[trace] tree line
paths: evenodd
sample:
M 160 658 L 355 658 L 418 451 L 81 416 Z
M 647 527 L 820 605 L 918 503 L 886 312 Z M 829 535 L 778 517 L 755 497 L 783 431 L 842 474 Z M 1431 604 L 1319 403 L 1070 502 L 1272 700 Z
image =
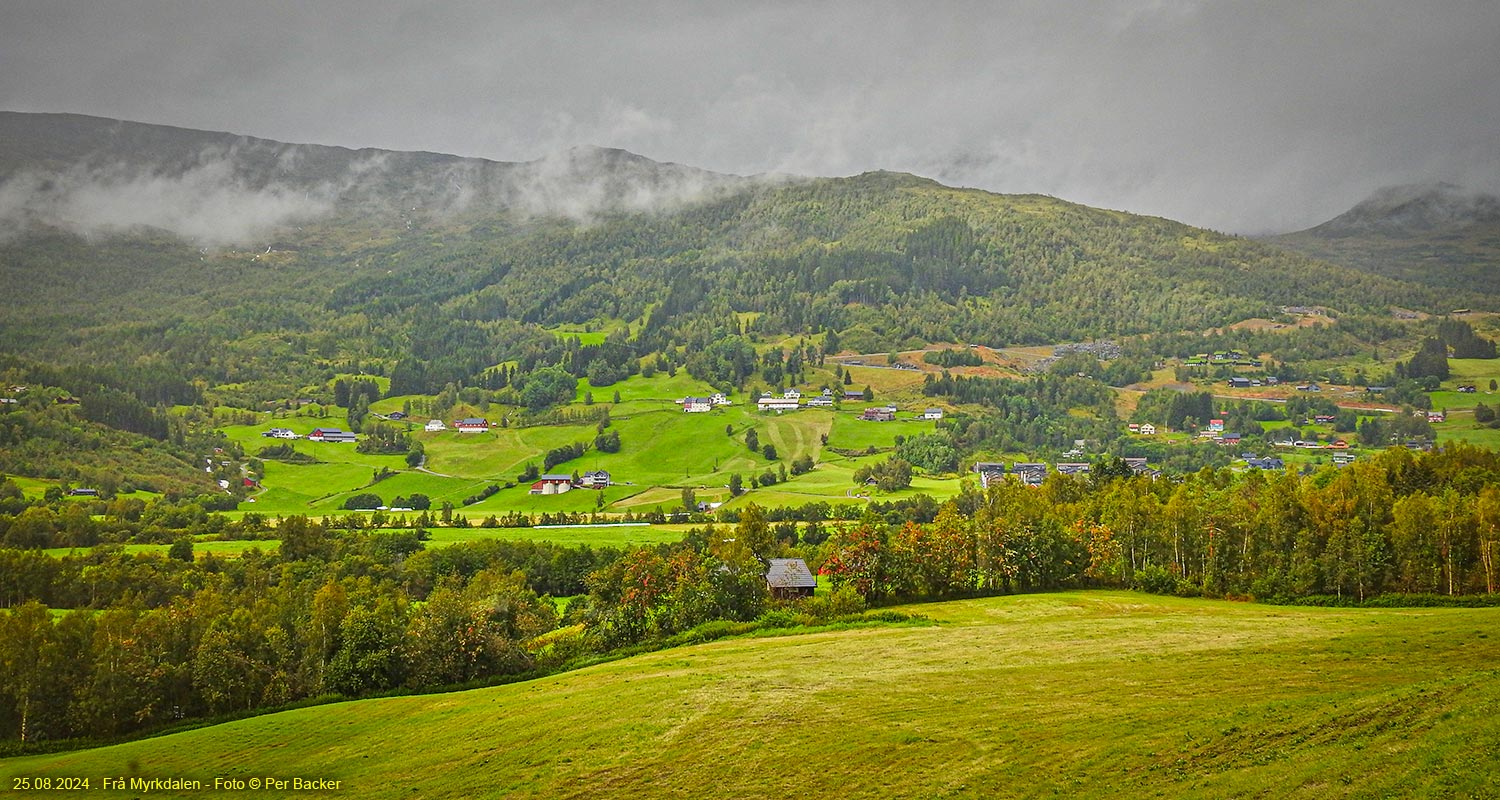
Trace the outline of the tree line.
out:
M 1002 481 L 983 491 L 971 484 L 944 504 L 923 497 L 866 507 L 855 519 L 824 524 L 835 508 L 806 513 L 746 506 L 689 532 L 679 543 L 623 550 L 489 540 L 427 550 L 422 530 L 337 530 L 298 516 L 279 522 L 279 552 L 193 558 L 190 539 L 167 556 L 126 553 L 114 547 L 56 559 L 37 551 L 1 550 L 0 731 L 13 742 L 125 733 L 201 716 L 240 713 L 306 699 L 492 682 L 623 648 L 702 639 L 759 624 L 781 626 L 838 618 L 868 604 L 1091 586 L 1122 587 L 1187 595 L 1305 602 L 1450 601 L 1495 594 L 1500 578 L 1500 453 L 1455 444 L 1426 454 L 1396 448 L 1350 466 L 1306 475 L 1205 469 L 1173 480 L 1134 476 L 1121 462 L 1099 463 L 1088 477 L 1051 476 L 1040 488 Z M 763 582 L 767 558 L 796 556 L 827 577 L 830 593 L 808 600 L 776 600 Z M 157 521 L 211 529 L 213 515 Z M 545 595 L 574 597 L 560 613 Z
M 1384 594 L 1493 595 L 1500 584 L 1500 454 L 1458 443 L 1427 454 L 1396 448 L 1346 467 L 1306 475 L 1205 469 L 1175 481 L 1125 476 L 1129 470 L 1098 471 L 1084 480 L 1053 474 L 1040 489 L 1010 481 L 993 484 L 987 492 L 968 491 L 941 507 L 932 523 L 891 525 L 870 515 L 833 536 L 821 565 L 836 585 L 852 585 L 870 601 L 1093 586 L 1126 587 L 1206 597 L 1247 597 L 1279 601 L 1328 595 L 1338 601 L 1362 601 Z

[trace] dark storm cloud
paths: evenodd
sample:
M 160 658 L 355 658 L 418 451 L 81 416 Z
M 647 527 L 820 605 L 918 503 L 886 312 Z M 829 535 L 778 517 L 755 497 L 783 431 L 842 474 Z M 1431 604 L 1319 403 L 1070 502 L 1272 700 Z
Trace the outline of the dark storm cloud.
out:
M 879 168 L 913 171 L 949 182 L 1008 192 L 1038 192 L 1240 232 L 1305 227 L 1335 215 L 1381 185 L 1444 180 L 1478 189 L 1500 190 L 1500 5 L 1493 2 L 1196 2 L 1165 0 L 1102 3 L 534 3 L 79 3 L 11 1 L 0 13 L 0 109 L 78 112 L 244 133 L 290 141 L 442 151 L 505 160 L 528 160 L 581 143 L 620 147 L 660 159 L 736 173 L 845 174 Z

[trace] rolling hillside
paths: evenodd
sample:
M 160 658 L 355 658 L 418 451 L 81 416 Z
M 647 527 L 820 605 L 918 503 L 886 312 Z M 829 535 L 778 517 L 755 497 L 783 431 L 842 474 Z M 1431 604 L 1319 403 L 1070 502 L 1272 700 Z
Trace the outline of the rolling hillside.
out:
M 468 692 L 362 701 L 303 709 L 90 751 L 0 761 L 7 787 L 16 776 L 88 776 L 97 791 L 106 776 L 205 780 L 205 790 L 152 791 L 152 797 L 214 797 L 213 779 L 335 779 L 343 792 L 362 797 L 681 797 L 803 794 L 851 797 L 1373 797 L 1493 796 L 1500 788 L 1493 763 L 1497 739 L 1496 610 L 1301 610 L 1106 591 L 994 598 L 914 607 L 935 626 L 871 628 L 724 641 L 651 653 L 530 682 Z
M 1375 274 L 1432 286 L 1473 289 L 1492 294 L 1500 291 L 1500 197 L 1468 192 L 1449 184 L 1387 187 L 1338 217 L 1304 231 L 1273 237 L 1270 241 L 1306 255 Z
M 1431 310 L 1490 304 L 1487 297 L 1378 277 L 1289 254 L 1275 247 L 1159 219 L 1094 209 L 1047 197 L 956 189 L 910 175 L 879 173 L 834 179 L 740 179 L 595 148 L 521 165 L 425 154 L 351 151 L 71 116 L 8 114 L 0 118 L 4 141 L 0 283 L 22 288 L 0 314 L 2 349 L 64 362 L 163 360 L 190 377 L 280 399 L 332 368 L 423 364 L 417 383 L 430 393 L 520 356 L 538 340 L 537 325 L 628 324 L 636 355 L 698 348 L 752 322 L 755 335 L 800 336 L 834 330 L 854 352 L 881 352 L 944 340 L 1004 345 L 1207 328 L 1274 313 L 1288 303 L 1384 314 L 1393 305 Z

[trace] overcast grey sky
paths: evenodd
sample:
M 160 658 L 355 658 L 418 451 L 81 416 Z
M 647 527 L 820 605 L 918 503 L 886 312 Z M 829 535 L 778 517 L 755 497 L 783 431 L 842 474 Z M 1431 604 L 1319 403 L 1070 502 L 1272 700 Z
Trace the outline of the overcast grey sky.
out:
M 769 171 L 838 176 L 884 167 L 1003 192 L 1036 192 L 1238 232 L 1296 229 L 1322 222 L 1384 185 L 1439 180 L 1500 192 L 1500 3 L 1495 0 L 1220 1 L 1176 0 L 962 2 L 398 3 L 367 0 L 277 2 L 4 0 L 0 5 L 0 109 L 64 111 L 256 135 L 285 141 L 437 151 L 502 160 L 529 160 L 577 143 L 621 147 L 652 158 L 743 174 Z

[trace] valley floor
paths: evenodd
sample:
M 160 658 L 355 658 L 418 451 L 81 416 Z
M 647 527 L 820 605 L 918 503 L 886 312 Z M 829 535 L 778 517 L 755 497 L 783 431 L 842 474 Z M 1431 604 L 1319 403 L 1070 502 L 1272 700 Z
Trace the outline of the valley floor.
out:
M 339 794 L 362 797 L 765 797 L 783 795 L 857 797 L 1492 797 L 1500 795 L 1500 668 L 1500 610 L 1332 610 L 1166 598 L 1123 592 L 1074 592 L 952 602 L 911 607 L 940 624 L 740 639 L 656 652 L 526 683 L 460 693 L 372 700 L 301 709 L 102 749 L 0 762 L 7 789 L 18 776 L 104 777 L 135 776 L 206 780 L 206 790 L 150 792 L 161 797 L 212 797 L 213 778 L 317 778 L 341 781 Z

